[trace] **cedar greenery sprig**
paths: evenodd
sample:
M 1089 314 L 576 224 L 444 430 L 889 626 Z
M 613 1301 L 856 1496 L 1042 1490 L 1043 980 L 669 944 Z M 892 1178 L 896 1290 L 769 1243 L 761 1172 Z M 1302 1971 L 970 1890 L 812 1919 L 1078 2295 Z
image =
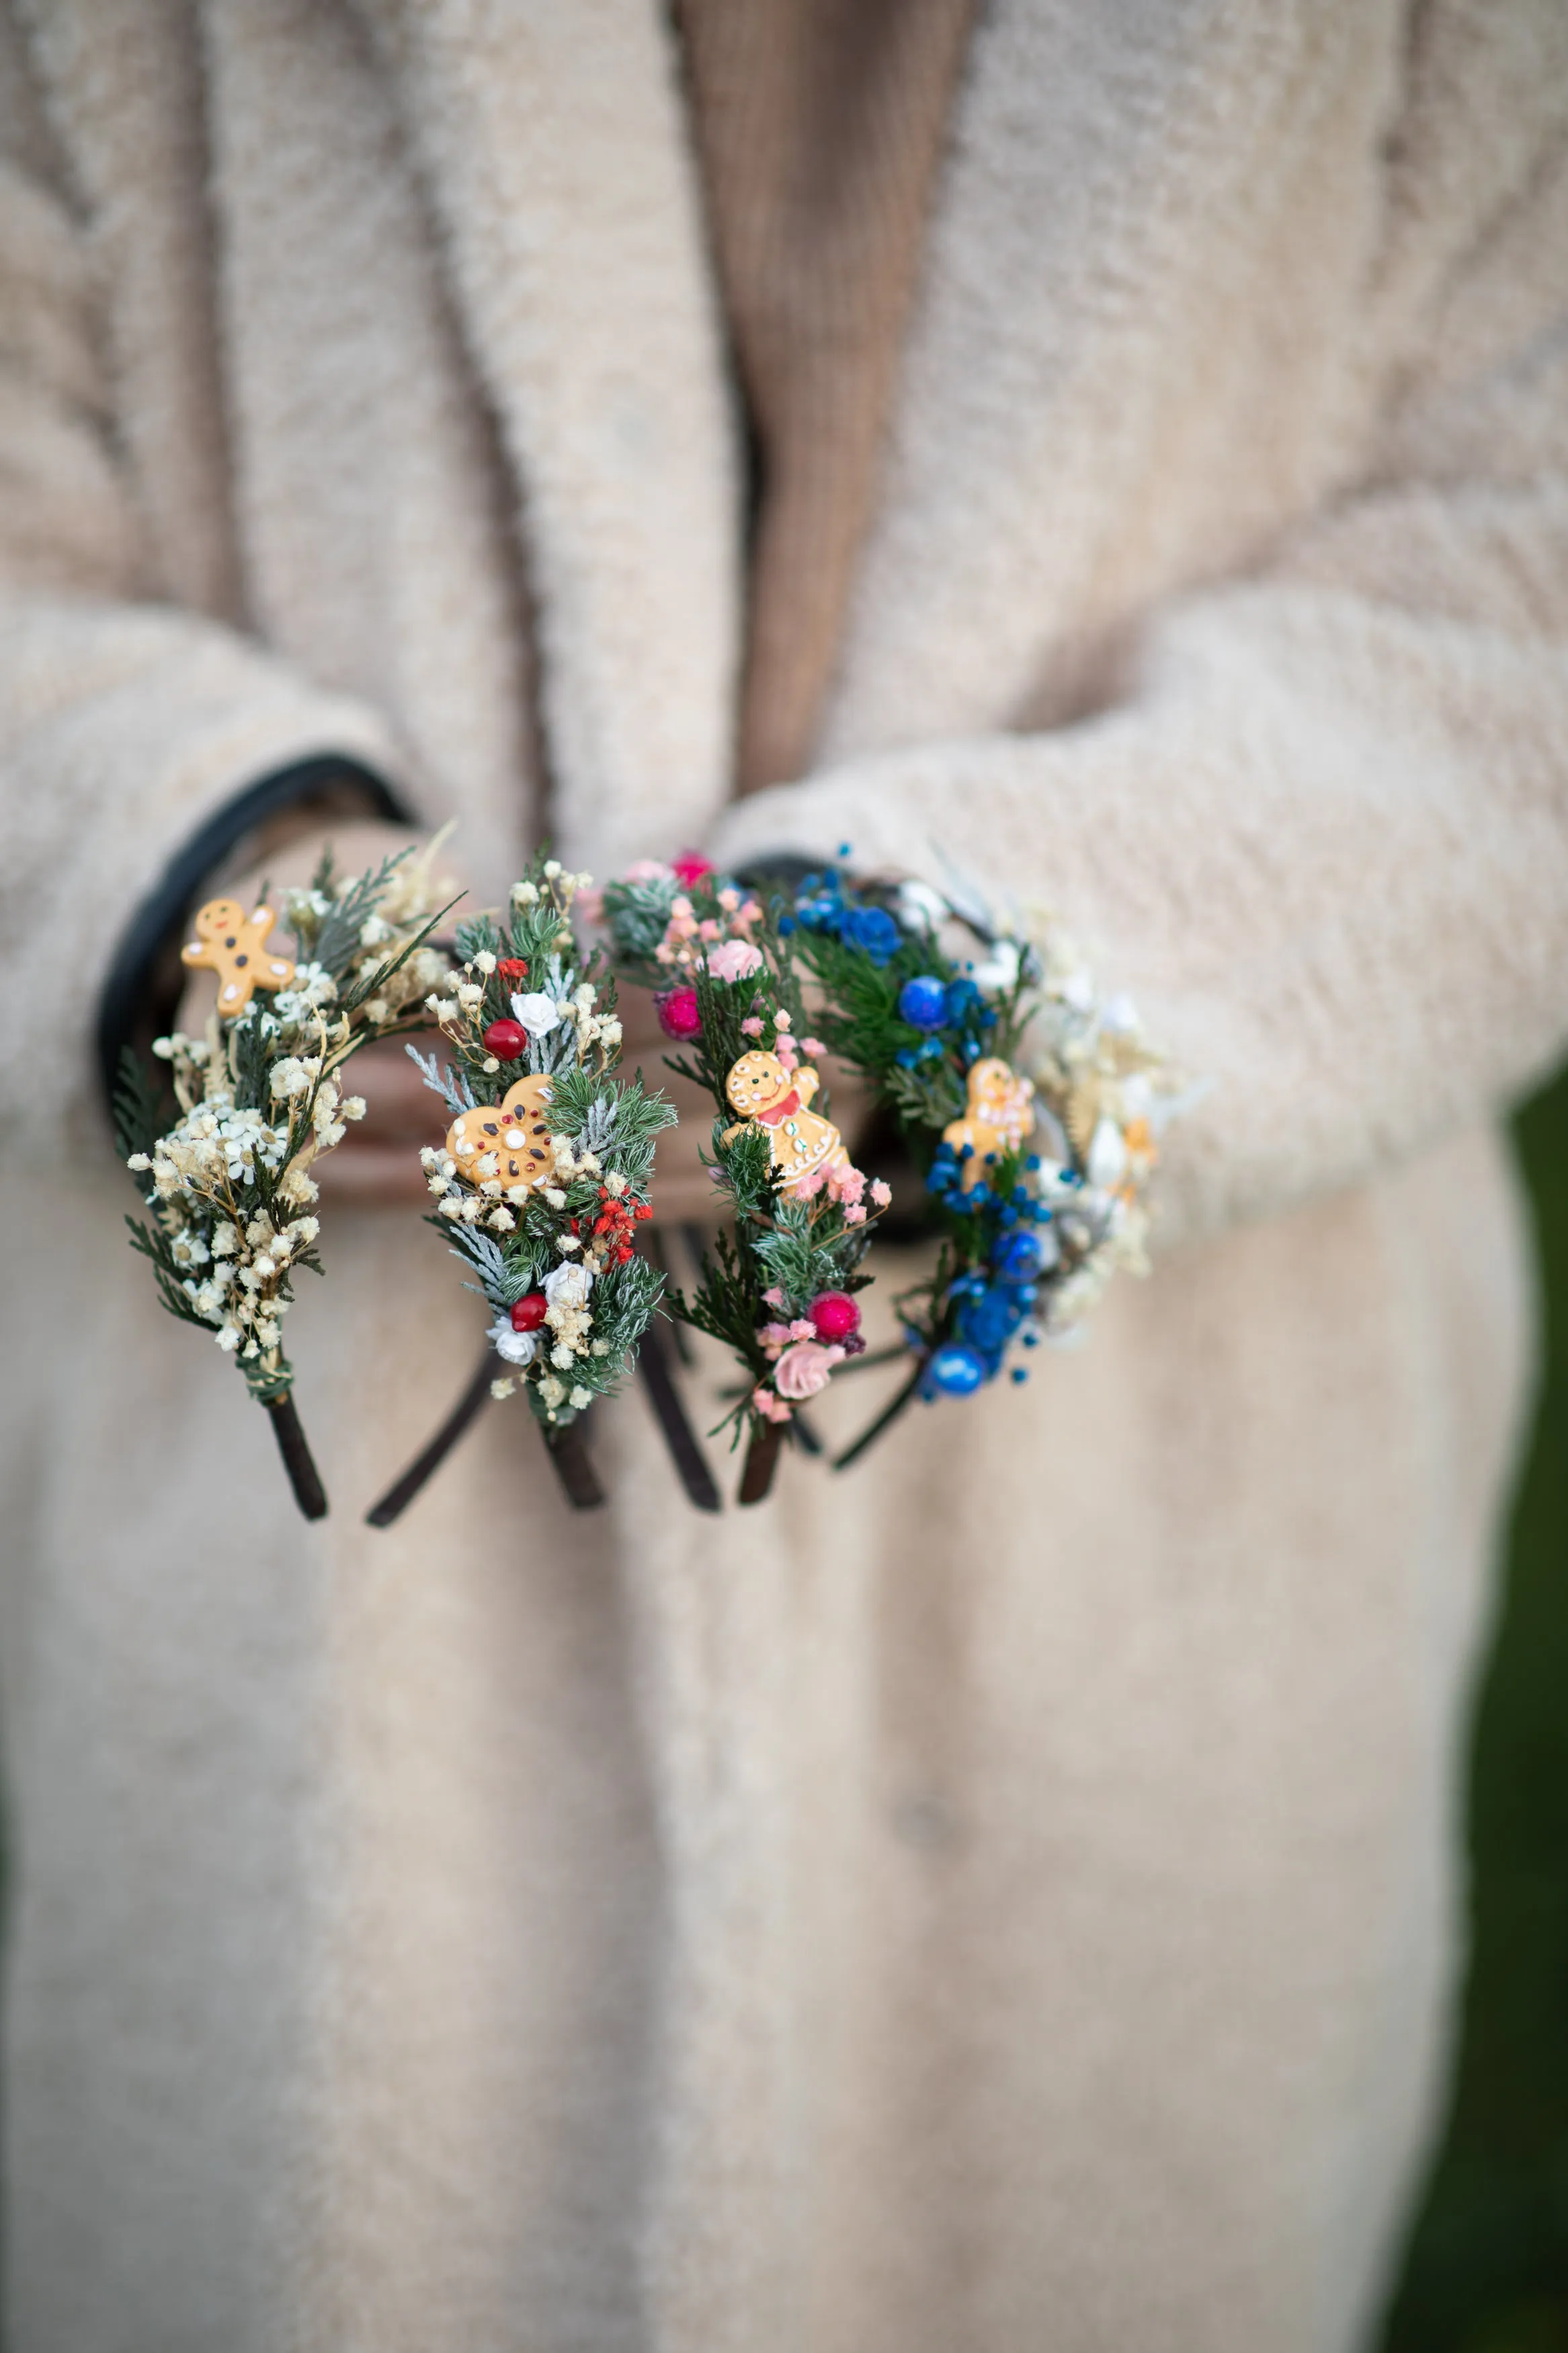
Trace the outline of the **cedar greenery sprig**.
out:
M 171 1126 L 162 1094 L 132 1052 L 124 1055 L 115 1104 L 118 1139 L 147 1212 L 127 1219 L 132 1247 L 150 1261 L 162 1304 L 179 1320 L 206 1330 L 237 1362 L 253 1398 L 270 1410 L 302 1510 L 320 1517 L 327 1506 L 291 1403 L 294 1371 L 282 1348 L 281 1320 L 292 1303 L 295 1272 L 321 1273 L 313 1164 L 365 1109 L 342 1088 L 342 1069 L 365 1044 L 424 1026 L 423 997 L 447 976 L 447 960 L 427 943 L 447 907 L 436 905 L 428 857 L 404 850 L 364 874 L 339 880 L 329 847 L 307 889 L 289 892 L 281 928 L 294 938 L 294 968 L 287 986 L 251 998 L 232 1017 L 215 1010 L 200 1038 L 178 1032 L 154 1041 L 153 1054 L 167 1064 L 178 1116 Z
M 506 916 L 485 914 L 457 927 L 460 969 L 448 994 L 431 998 L 429 1009 L 451 1060 L 445 1068 L 410 1046 L 409 1052 L 453 1116 L 446 1145 L 420 1155 L 438 1211 L 427 1222 L 444 1233 L 494 1315 L 489 1336 L 502 1364 L 490 1392 L 502 1398 L 521 1388 L 547 1435 L 565 1430 L 588 1407 L 619 1388 L 660 1298 L 664 1277 L 635 1250 L 636 1228 L 647 1218 L 657 1136 L 677 1118 L 672 1106 L 640 1082 L 611 1078 L 623 1042 L 613 981 L 601 951 L 583 952 L 572 929 L 572 904 L 589 878 L 567 873 L 556 860 L 539 858 L 512 891 Z

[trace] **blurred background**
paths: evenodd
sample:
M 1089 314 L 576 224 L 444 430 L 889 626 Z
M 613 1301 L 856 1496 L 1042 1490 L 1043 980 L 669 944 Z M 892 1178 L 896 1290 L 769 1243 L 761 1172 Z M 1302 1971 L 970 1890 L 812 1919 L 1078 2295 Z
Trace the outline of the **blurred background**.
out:
M 1532 1441 L 1514 1505 L 1507 1577 L 1497 1644 L 1479 1693 L 1469 1788 L 1473 1945 L 1461 2057 L 1447 2129 L 1413 2235 L 1383 2353 L 1568 2353 L 1568 1072 L 1521 1113 L 1515 1132 L 1536 1213 L 1544 1295 L 1543 1375 Z

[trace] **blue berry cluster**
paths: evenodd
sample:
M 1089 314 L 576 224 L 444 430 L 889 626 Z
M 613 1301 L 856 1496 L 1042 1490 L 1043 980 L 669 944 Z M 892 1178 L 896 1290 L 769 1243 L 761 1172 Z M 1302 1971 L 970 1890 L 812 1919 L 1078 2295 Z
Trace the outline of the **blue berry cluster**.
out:
M 920 1044 L 900 1049 L 896 1059 L 902 1067 L 914 1068 L 926 1060 L 939 1058 L 955 1043 L 964 1062 L 973 1063 L 986 1047 L 984 1032 L 995 1026 L 996 1015 L 972 979 L 963 976 L 945 983 L 936 975 L 923 974 L 906 981 L 898 997 L 899 1017 L 923 1034 Z
M 779 928 L 786 933 L 796 923 L 810 931 L 826 933 L 863 952 L 877 967 L 886 966 L 903 944 L 903 934 L 894 918 L 882 907 L 858 904 L 845 896 L 840 872 L 833 869 L 803 878 L 792 916 L 784 918 Z
M 924 1397 L 968 1395 L 1000 1374 L 1009 1347 L 1016 1337 L 1030 1348 L 1038 1343 L 1035 1320 L 1038 1280 L 1045 1267 L 1046 1247 L 1038 1229 L 1051 1219 L 1048 1208 L 1020 1183 L 1005 1198 L 982 1180 L 966 1193 L 961 1190 L 962 1164 L 973 1156 L 968 1145 L 958 1155 L 945 1143 L 939 1147 L 927 1185 L 936 1196 L 984 1219 L 994 1231 L 985 1268 L 961 1275 L 949 1293 L 949 1303 L 956 1303 L 956 1336 L 933 1351 L 921 1389 Z M 1011 1377 L 1017 1383 L 1028 1377 L 1025 1367 L 1014 1367 Z M 1025 1164 L 1032 1173 L 1041 1166 L 1037 1155 Z

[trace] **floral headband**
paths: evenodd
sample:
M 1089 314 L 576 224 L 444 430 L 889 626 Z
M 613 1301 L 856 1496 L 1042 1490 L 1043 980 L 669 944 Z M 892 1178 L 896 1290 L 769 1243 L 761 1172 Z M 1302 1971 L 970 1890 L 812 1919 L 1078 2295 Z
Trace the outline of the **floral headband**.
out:
M 679 1050 L 668 1067 L 706 1091 L 715 1108 L 709 1173 L 731 1222 L 702 1253 L 694 1293 L 670 1293 L 669 1310 L 678 1321 L 718 1340 L 731 1351 L 741 1377 L 735 1403 L 718 1426 L 749 1440 L 738 1500 L 755 1504 L 768 1493 L 783 1440 L 802 1436 L 801 1406 L 826 1388 L 836 1369 L 864 1352 L 857 1293 L 870 1279 L 858 1271 L 890 1193 L 884 1184 L 867 1185 L 827 1113 L 816 1060 L 826 1049 L 808 1029 L 791 942 L 756 897 L 690 860 L 681 871 L 645 861 L 601 892 L 597 910 L 614 944 L 616 968 L 631 982 L 653 989 L 660 1027 Z
M 609 1076 L 620 1056 L 622 1032 L 602 954 L 582 955 L 571 924 L 572 903 L 588 878 L 565 872 L 556 860 L 539 860 L 511 892 L 507 920 L 483 916 L 457 927 L 458 971 L 426 1007 L 451 1059 L 444 1068 L 411 1045 L 407 1050 L 452 1116 L 444 1145 L 420 1154 L 437 1211 L 427 1221 L 444 1235 L 492 1314 L 482 1366 L 457 1415 L 368 1515 L 373 1525 L 389 1525 L 423 1484 L 485 1398 L 523 1394 L 572 1503 L 584 1509 L 604 1500 L 583 1440 L 583 1416 L 619 1388 L 658 1307 L 664 1279 L 637 1250 L 639 1226 L 649 1218 L 655 1138 L 677 1118 L 665 1098 Z
M 155 1041 L 153 1052 L 166 1065 L 174 1103 L 129 1049 L 123 1056 L 115 1104 L 118 1140 L 144 1201 L 144 1218 L 128 1217 L 132 1246 L 150 1261 L 163 1305 L 180 1320 L 204 1329 L 236 1362 L 252 1397 L 268 1410 L 298 1504 L 309 1519 L 325 1515 L 327 1499 L 293 1401 L 293 1369 L 283 1351 L 281 1325 L 300 1268 L 321 1272 L 313 1165 L 365 1111 L 362 1099 L 342 1092 L 342 1067 L 366 1044 L 425 1026 L 424 999 L 447 978 L 447 960 L 429 942 L 445 907 L 436 907 L 428 861 L 407 851 L 357 877 L 338 879 L 328 852 L 308 889 L 286 893 L 282 928 L 293 935 L 292 957 L 270 946 L 279 918 L 271 905 L 219 898 L 199 909 L 182 962 L 217 976 L 217 1004 L 200 1038 L 177 1032 Z

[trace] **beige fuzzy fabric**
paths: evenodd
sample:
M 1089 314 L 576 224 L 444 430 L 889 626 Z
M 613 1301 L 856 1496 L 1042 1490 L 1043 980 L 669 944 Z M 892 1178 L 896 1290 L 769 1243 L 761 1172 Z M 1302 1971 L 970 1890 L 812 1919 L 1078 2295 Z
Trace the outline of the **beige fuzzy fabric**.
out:
M 1370 2330 L 1443 2094 L 1457 1959 L 1458 1746 L 1527 1361 L 1528 1299 L 1511 1182 L 1489 1124 L 1568 1036 L 1568 41 L 1557 0 L 994 1 L 977 15 L 941 164 L 875 499 L 807 777 L 731 807 L 742 619 L 738 441 L 678 48 L 652 0 L 30 0 L 0 20 L 0 756 L 10 828 L 4 879 L 7 1568 L 0 1642 L 14 1890 L 5 2038 L 7 2343 L 18 2353 L 1349 2353 Z M 546 815 L 571 858 L 795 843 L 975 880 L 1055 909 L 1210 1092 L 1171 1140 L 1162 1262 L 1028 1387 L 917 1416 L 844 1482 L 792 1461 L 763 1511 L 709 1524 L 686 1513 L 637 1397 L 604 1433 L 614 1510 L 569 1524 L 528 1430 L 498 1409 L 390 1537 L 357 1516 L 468 1377 L 479 1322 L 435 1240 L 406 1218 L 341 1217 L 293 1336 L 335 1516 L 304 1528 L 233 1371 L 160 1313 L 119 1229 L 128 1190 L 93 1118 L 87 1029 L 121 913 L 205 813 L 280 759 L 337 745 L 379 762 L 462 836 L 479 890 L 497 889 Z M 66 1099 L 39 1100 L 35 1039 L 65 1018 Z

